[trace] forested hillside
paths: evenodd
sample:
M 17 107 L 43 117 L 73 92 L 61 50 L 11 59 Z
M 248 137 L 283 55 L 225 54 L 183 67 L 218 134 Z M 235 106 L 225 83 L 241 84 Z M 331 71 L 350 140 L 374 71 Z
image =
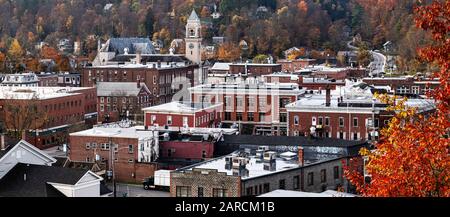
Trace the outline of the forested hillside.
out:
M 368 42 L 369 48 L 380 49 L 383 43 L 390 40 L 397 46 L 401 60 L 406 64 L 414 61 L 416 47 L 424 41 L 423 32 L 416 29 L 413 23 L 413 7 L 416 1 L 390 0 L 88 0 L 0 0 L 0 60 L 8 54 L 15 38 L 22 49 L 31 55 L 35 54 L 34 45 L 42 40 L 53 46 L 61 39 L 66 38 L 83 42 L 83 55 L 95 54 L 98 38 L 136 36 L 162 40 L 167 48 L 173 38 L 184 38 L 184 26 L 191 9 L 195 8 L 205 25 L 203 36 L 207 42 L 214 36 L 224 36 L 235 45 L 241 40 L 246 40 L 249 44 L 249 57 L 269 53 L 277 57 L 287 48 L 294 46 L 320 50 L 327 49 L 335 52 L 345 48 L 345 44 L 354 34 L 360 34 L 363 40 Z M 212 19 L 210 14 L 214 12 L 214 4 L 222 15 L 219 19 Z M 261 10 L 260 6 L 265 6 L 269 11 Z

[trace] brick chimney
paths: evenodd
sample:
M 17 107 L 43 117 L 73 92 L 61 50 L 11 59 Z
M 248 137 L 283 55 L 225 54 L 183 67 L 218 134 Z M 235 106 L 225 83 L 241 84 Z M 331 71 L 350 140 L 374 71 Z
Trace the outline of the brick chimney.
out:
M 331 101 L 331 90 L 329 86 L 330 85 L 327 85 L 326 90 L 326 106 L 329 107 L 330 107 Z
M 298 162 L 300 166 L 304 166 L 304 151 L 303 147 L 299 147 L 298 150 Z

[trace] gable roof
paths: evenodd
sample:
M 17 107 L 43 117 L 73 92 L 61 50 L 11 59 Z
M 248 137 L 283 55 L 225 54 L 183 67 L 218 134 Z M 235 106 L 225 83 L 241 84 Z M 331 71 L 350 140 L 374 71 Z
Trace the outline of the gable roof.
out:
M 142 88 L 143 88 L 150 93 L 150 92 L 144 82 L 140 82 L 141 87 L 137 87 L 137 82 L 98 82 L 97 85 L 97 96 L 137 96 L 140 92 Z
M 32 152 L 32 153 L 46 161 L 48 163 L 55 163 L 57 160 L 46 153 L 37 148 L 31 144 L 24 140 L 20 140 L 17 144 L 9 147 L 6 150 L 0 151 L 0 163 L 7 154 L 11 152 L 20 147 L 23 147 L 28 150 Z
M 125 54 L 124 49 L 127 48 L 129 54 L 134 54 L 139 52 L 142 54 L 155 54 L 156 52 L 154 47 L 150 39 L 146 38 L 112 38 L 107 41 L 105 47 L 103 47 L 101 51 L 106 52 L 114 52 L 117 54 Z
M 47 183 L 57 183 L 71 185 L 75 185 L 89 170 L 71 169 L 67 168 L 37 165 L 32 165 L 19 163 L 4 176 L 0 181 L 0 196 L 19 197 L 44 197 L 49 196 L 47 192 Z

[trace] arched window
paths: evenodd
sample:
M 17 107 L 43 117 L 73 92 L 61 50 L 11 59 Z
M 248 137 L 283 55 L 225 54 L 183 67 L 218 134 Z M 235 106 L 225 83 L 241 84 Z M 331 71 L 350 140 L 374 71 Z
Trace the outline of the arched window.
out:
M 190 29 L 190 36 L 195 36 L 195 31 L 192 29 Z

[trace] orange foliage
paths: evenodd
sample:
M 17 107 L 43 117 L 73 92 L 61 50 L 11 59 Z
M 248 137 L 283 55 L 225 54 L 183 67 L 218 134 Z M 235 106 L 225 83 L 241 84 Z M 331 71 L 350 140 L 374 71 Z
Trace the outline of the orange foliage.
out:
M 449 37 L 450 25 L 449 21 L 450 13 L 450 2 L 440 2 L 436 1 L 430 5 L 416 8 L 416 22 L 417 26 L 432 33 L 435 43 L 431 46 L 422 49 L 418 52 L 423 59 L 440 67 L 440 71 L 433 75 L 440 80 L 441 85 L 430 95 L 436 100 L 437 110 L 426 118 L 414 109 L 404 105 L 405 99 L 399 101 L 387 96 L 380 96 L 381 100 L 391 104 L 390 110 L 396 112 L 387 127 L 381 131 L 381 138 L 374 151 L 362 150 L 361 154 L 368 159 L 365 169 L 371 176 L 371 183 L 364 183 L 363 176 L 350 165 L 345 170 L 345 176 L 356 187 L 358 192 L 364 196 L 427 196 L 450 197 L 450 160 L 448 151 L 450 147 L 450 114 L 449 110 L 450 94 L 450 78 L 449 65 L 450 41 Z

